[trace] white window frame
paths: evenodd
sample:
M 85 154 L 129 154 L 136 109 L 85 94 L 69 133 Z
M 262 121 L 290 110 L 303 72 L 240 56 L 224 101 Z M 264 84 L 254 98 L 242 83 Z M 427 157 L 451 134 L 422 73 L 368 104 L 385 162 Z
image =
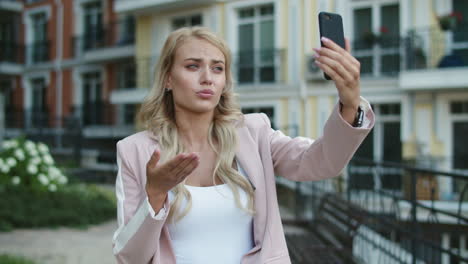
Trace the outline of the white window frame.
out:
M 269 107 L 273 108 L 274 115 L 273 117 L 273 121 L 277 128 L 281 128 L 283 125 L 281 122 L 280 116 L 282 112 L 281 102 L 276 100 L 274 101 L 256 101 L 246 102 L 241 100 L 240 107 L 241 105 L 241 109 L 246 108 L 262 108 Z
M 51 21 L 50 20 L 51 12 L 51 6 L 49 5 L 45 5 L 38 7 L 29 9 L 25 11 L 24 10 L 23 23 L 25 26 L 26 31 L 25 42 L 26 46 L 29 47 L 33 44 L 34 38 L 34 31 L 33 33 L 34 25 L 33 16 L 34 16 L 41 13 L 45 13 L 47 22 Z M 26 48 L 27 53 L 26 54 L 26 64 L 31 66 L 32 62 L 32 51 L 30 48 Z
M 380 0 L 378 1 L 367 0 L 363 1 L 351 1 L 349 11 L 350 23 L 349 30 L 351 38 L 351 41 L 354 41 L 354 10 L 364 8 L 371 8 L 372 31 L 375 33 L 378 32 L 381 26 L 380 20 L 381 16 L 381 7 L 386 5 L 397 4 L 399 8 L 400 24 L 399 34 L 400 36 L 404 33 L 403 30 L 405 21 L 403 15 L 405 14 L 402 10 L 404 6 L 401 0 Z M 354 55 L 358 57 L 371 56 L 373 61 L 373 65 L 372 72 L 370 77 L 379 77 L 382 75 L 381 68 L 381 58 L 386 55 L 397 55 L 401 53 L 399 48 L 382 48 L 378 45 L 374 45 L 371 49 L 367 50 L 353 50 Z M 400 63 L 400 72 L 403 68 L 403 59 Z

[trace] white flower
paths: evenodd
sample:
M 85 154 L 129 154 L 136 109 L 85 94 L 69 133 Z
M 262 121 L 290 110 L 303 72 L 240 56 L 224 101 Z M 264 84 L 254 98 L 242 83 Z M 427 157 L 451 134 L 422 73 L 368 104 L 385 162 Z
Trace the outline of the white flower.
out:
M 11 167 L 15 167 L 17 163 L 16 159 L 12 157 L 8 157 L 10 158 L 7 158 L 6 163 Z
M 1 167 L 4 163 L 3 159 L 1 157 L 0 159 L 0 165 Z
M 42 154 L 46 154 L 50 151 L 49 150 L 48 146 L 43 143 L 39 143 L 37 144 L 37 148 Z
M 11 181 L 13 185 L 18 185 L 21 181 L 20 177 L 18 176 L 13 176 Z
M 36 157 L 32 158 L 30 162 L 35 165 L 39 165 L 41 162 L 42 161 L 40 157 Z
M 68 181 L 67 177 L 63 175 L 58 178 L 58 182 L 63 185 L 64 183 L 65 185 Z
M 43 158 L 44 162 L 48 165 L 52 165 L 54 162 L 53 158 L 52 157 L 52 156 L 47 154 L 47 156 L 46 154 Z
M 45 186 L 49 184 L 49 180 L 45 175 L 41 173 L 41 174 L 38 175 L 38 178 L 41 184 L 43 184 Z
M 27 166 L 27 170 L 30 174 L 35 175 L 38 171 L 38 169 L 36 165 L 34 164 L 30 164 Z
M 25 154 L 23 150 L 21 149 L 16 149 L 14 153 L 15 156 L 21 161 L 25 159 Z
M 35 149 L 37 148 L 33 148 L 29 150 L 29 154 L 33 157 L 35 157 L 39 155 L 39 152 Z
M 8 164 L 2 164 L 1 168 L 0 166 L 0 171 L 4 173 L 8 173 L 10 170 L 10 166 L 9 168 Z
M 10 149 L 12 146 L 9 140 L 7 140 L 2 143 L 2 148 L 8 150 L 6 149 Z
M 28 151 L 32 151 L 34 149 L 35 151 L 36 147 L 35 143 L 29 140 L 28 139 L 25 143 L 25 147 Z
M 48 188 L 50 190 L 48 191 L 55 192 L 57 190 L 57 186 L 54 184 L 50 184 Z
M 49 167 L 48 172 L 49 175 L 54 178 L 58 178 L 61 174 L 60 170 L 56 167 L 51 167 L 53 166 Z

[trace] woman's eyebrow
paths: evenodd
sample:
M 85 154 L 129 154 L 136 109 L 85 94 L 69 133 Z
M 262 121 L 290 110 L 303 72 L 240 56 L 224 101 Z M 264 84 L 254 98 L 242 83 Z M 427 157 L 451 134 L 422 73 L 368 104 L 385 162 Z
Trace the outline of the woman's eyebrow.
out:
M 196 62 L 201 62 L 204 60 L 200 58 L 188 58 L 183 61 L 192 60 Z M 212 59 L 211 62 L 213 64 L 215 64 L 220 63 L 225 64 L 223 60 L 216 60 Z

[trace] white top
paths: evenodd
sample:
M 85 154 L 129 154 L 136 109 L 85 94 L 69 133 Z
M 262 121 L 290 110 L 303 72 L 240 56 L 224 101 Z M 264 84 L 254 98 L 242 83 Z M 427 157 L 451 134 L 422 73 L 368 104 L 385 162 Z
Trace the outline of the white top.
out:
M 227 184 L 207 187 L 198 187 L 186 185 L 192 197 L 192 207 L 188 214 L 179 221 L 173 224 L 168 222 L 169 231 L 177 264 L 208 264 L 212 263 L 235 264 L 239 264 L 243 255 L 253 248 L 253 217 L 236 206 L 234 196 L 231 190 Z M 248 200 L 248 196 L 243 190 L 239 188 L 239 192 L 242 205 L 246 207 Z M 173 200 L 173 193 L 169 192 L 169 200 Z M 185 200 L 181 205 L 185 207 Z M 242 174 L 244 174 L 242 169 L 239 167 Z

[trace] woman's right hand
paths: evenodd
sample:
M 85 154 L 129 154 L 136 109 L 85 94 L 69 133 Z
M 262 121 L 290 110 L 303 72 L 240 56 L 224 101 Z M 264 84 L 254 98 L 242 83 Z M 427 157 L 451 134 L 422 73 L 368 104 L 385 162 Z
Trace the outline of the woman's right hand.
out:
M 186 154 L 188 153 L 183 153 L 179 154 L 172 159 L 162 164 L 158 164 L 160 157 L 160 150 L 155 150 L 152 155 L 146 166 L 146 176 L 147 174 L 146 191 L 150 200 L 163 200 L 155 203 L 162 206 L 167 194 L 170 190 L 185 179 L 189 175 L 192 173 L 199 163 L 199 157 L 194 153 Z

